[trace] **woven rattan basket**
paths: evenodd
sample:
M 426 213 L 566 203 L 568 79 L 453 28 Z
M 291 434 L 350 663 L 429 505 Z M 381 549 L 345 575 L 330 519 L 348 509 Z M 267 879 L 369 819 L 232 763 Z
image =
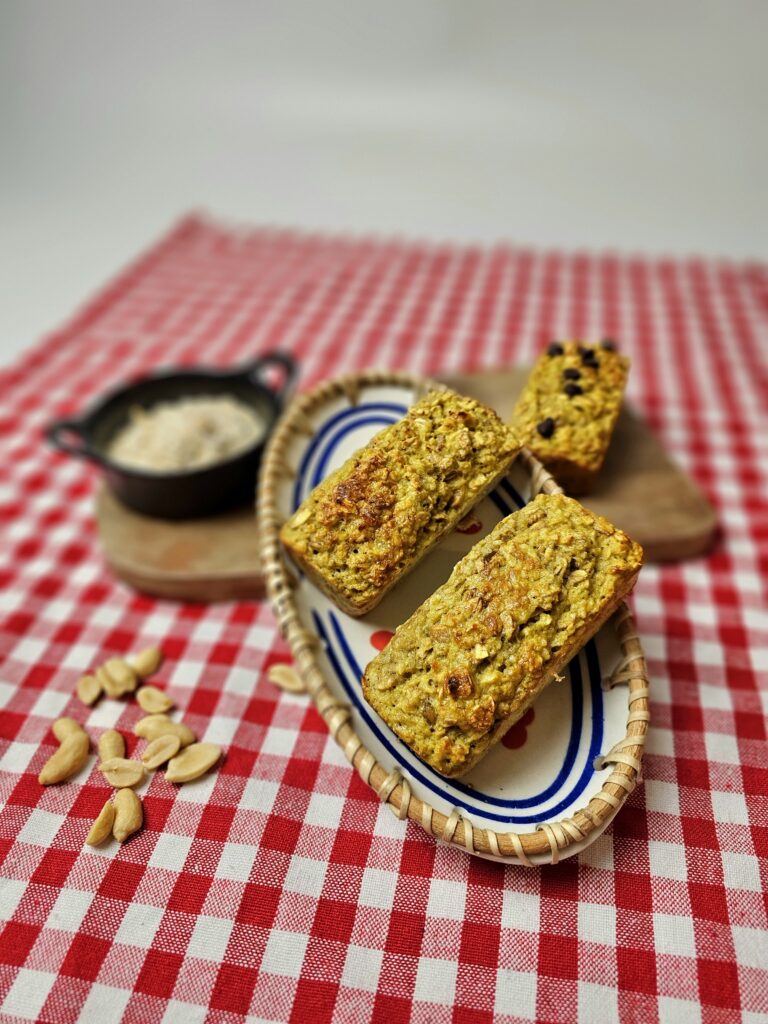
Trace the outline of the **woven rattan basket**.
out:
M 475 854 L 525 864 L 556 863 L 561 857 L 582 848 L 599 835 L 637 784 L 649 718 L 647 673 L 642 649 L 627 604 L 622 604 L 611 620 L 623 656 L 608 685 L 627 685 L 626 735 L 602 757 L 599 767 L 614 766 L 599 792 L 569 817 L 541 823 L 535 832 L 502 832 L 474 825 L 457 810 L 447 816 L 413 794 L 408 779 L 397 769 L 390 771 L 379 763 L 354 730 L 351 708 L 331 691 L 318 660 L 319 638 L 302 624 L 294 597 L 295 577 L 285 559 L 278 538 L 283 519 L 276 500 L 278 486 L 296 473 L 286 458 L 287 449 L 297 435 L 312 436 L 312 414 L 319 406 L 342 397 L 354 406 L 363 388 L 381 385 L 398 385 L 412 389 L 418 395 L 444 386 L 434 381 L 389 371 L 368 371 L 333 379 L 294 399 L 283 415 L 268 444 L 260 478 L 258 498 L 261 553 L 270 599 L 283 635 L 290 646 L 298 675 L 293 688 L 305 687 L 345 755 L 364 780 L 400 819 L 410 818 L 434 837 Z M 556 482 L 526 448 L 518 457 L 529 474 L 532 494 L 559 492 Z

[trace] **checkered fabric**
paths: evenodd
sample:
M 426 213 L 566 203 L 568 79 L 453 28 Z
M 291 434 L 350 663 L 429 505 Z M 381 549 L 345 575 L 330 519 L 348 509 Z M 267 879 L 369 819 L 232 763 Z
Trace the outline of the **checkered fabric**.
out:
M 763 266 L 700 260 L 675 261 L 341 238 L 272 230 L 238 231 L 189 217 L 73 318 L 0 376 L 0 668 L 2 801 L 0 816 L 0 1019 L 161 1024 L 243 1021 L 442 1022 L 755 1022 L 768 1020 L 768 757 L 765 744 L 768 677 L 768 272 Z M 266 680 L 266 668 L 289 657 L 266 604 L 182 605 L 139 597 L 109 576 L 93 529 L 94 470 L 45 446 L 41 430 L 54 415 L 77 410 L 113 383 L 163 363 L 228 364 L 276 348 L 292 351 L 303 363 L 303 387 L 337 372 L 374 365 L 435 373 L 528 361 L 553 336 L 616 337 L 633 359 L 630 397 L 715 504 L 723 532 L 709 557 L 642 571 L 634 603 L 652 677 L 652 724 L 644 764 L 645 778 L 609 830 L 579 858 L 534 871 L 486 862 L 434 843 L 414 824 L 398 822 L 349 767 L 307 698 L 282 694 Z M 93 736 L 113 725 L 130 735 L 138 708 L 108 700 L 89 711 L 71 696 L 78 675 L 101 659 L 154 643 L 168 655 L 160 677 L 198 735 L 227 748 L 222 768 L 195 785 L 175 789 L 156 773 L 145 795 L 146 828 L 123 847 L 83 848 L 84 834 L 110 791 L 94 766 L 75 781 L 43 790 L 35 777 L 54 746 L 50 723 L 64 713 L 82 720 Z

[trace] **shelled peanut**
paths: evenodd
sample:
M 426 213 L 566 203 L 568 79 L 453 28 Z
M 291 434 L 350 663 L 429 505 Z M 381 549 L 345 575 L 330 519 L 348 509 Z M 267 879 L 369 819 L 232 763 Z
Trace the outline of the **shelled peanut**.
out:
M 88 846 L 100 845 L 112 837 L 122 843 L 141 828 L 143 821 L 143 805 L 133 788 L 143 782 L 148 772 L 166 765 L 166 780 L 178 784 L 194 781 L 213 768 L 223 755 L 221 749 L 213 743 L 198 743 L 194 732 L 184 723 L 174 721 L 166 714 L 174 707 L 173 702 L 164 691 L 144 681 L 160 667 L 164 658 L 159 648 L 150 647 L 129 658 L 113 657 L 79 679 L 76 689 L 77 697 L 90 707 L 103 695 L 114 698 L 132 695 L 148 714 L 137 722 L 134 728 L 135 735 L 149 742 L 138 760 L 127 757 L 125 739 L 116 729 L 107 729 L 98 740 L 99 768 L 105 780 L 117 790 L 114 799 L 106 802 L 94 821 L 86 839 Z M 45 785 L 66 781 L 87 763 L 90 743 L 83 727 L 72 718 L 60 718 L 53 724 L 53 731 L 60 745 L 40 772 L 39 781 Z
M 109 729 L 100 736 L 98 743 L 98 751 L 101 764 L 112 758 L 120 758 L 125 757 L 126 751 L 125 741 L 121 734 L 115 729 Z
M 160 735 L 149 743 L 140 756 L 147 769 L 153 770 L 164 764 L 177 754 L 181 747 L 179 736 L 166 734 Z
M 60 718 L 53 724 L 53 732 L 60 744 L 59 748 L 46 762 L 39 774 L 38 781 L 43 785 L 51 785 L 66 781 L 81 770 L 86 764 L 90 750 L 90 742 L 86 733 L 78 723 L 69 718 Z
M 86 844 L 93 846 L 99 846 L 112 836 L 115 816 L 115 807 L 111 800 L 107 800 L 98 816 L 95 820 L 86 838 Z
M 144 717 L 138 721 L 134 727 L 134 734 L 139 737 L 151 741 L 163 736 L 170 735 L 178 737 L 181 747 L 187 746 L 196 740 L 195 734 L 187 725 L 171 720 L 166 714 L 153 714 Z
M 82 702 L 90 706 L 94 704 L 103 693 L 114 699 L 135 693 L 140 683 L 155 673 L 163 662 L 163 655 L 158 647 L 149 647 L 126 659 L 119 657 L 111 657 L 91 673 L 84 674 L 78 681 L 76 688 L 77 695 Z M 150 687 L 154 692 L 149 699 L 154 701 L 155 705 L 164 704 L 164 707 L 155 706 L 150 710 L 169 710 L 174 703 L 161 691 L 154 687 Z
M 166 780 L 176 783 L 183 783 L 195 780 L 211 769 L 219 760 L 221 756 L 221 749 L 213 743 L 202 742 L 190 744 L 168 762 L 165 774 Z
M 122 843 L 141 828 L 143 821 L 143 806 L 141 800 L 132 789 L 125 788 L 118 791 L 114 799 L 115 813 L 113 828 L 113 836 L 118 842 Z
M 136 699 L 143 710 L 150 714 L 160 713 L 164 713 L 173 708 L 173 701 L 163 691 L 152 685 L 143 685 L 136 691 Z

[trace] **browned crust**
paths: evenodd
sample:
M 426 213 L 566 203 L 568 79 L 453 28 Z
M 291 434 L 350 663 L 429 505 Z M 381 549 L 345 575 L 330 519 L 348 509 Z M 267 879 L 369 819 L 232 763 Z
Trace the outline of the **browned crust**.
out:
M 494 730 L 479 741 L 473 759 L 453 772 L 440 772 L 445 777 L 461 777 L 471 770 L 522 716 L 529 707 L 533 705 L 540 694 L 561 672 L 586 644 L 602 627 L 610 618 L 633 588 L 639 573 L 639 569 L 625 575 L 614 598 L 563 647 L 556 658 L 548 664 L 546 672 L 541 673 L 530 692 L 529 698 L 517 708 L 515 714 L 499 722 Z
M 278 537 L 282 516 L 277 507 L 278 481 L 294 475 L 284 457 L 291 438 L 305 433 L 308 412 L 330 399 L 345 393 L 353 405 L 361 387 L 392 383 L 417 389 L 419 393 L 442 386 L 434 381 L 395 371 L 369 370 L 326 381 L 307 394 L 297 397 L 282 417 L 268 445 L 259 482 L 260 546 L 270 599 L 282 633 L 291 648 L 298 671 L 331 735 L 362 779 L 399 818 L 409 818 L 429 834 L 457 848 L 495 859 L 554 863 L 572 844 L 593 839 L 616 813 L 638 781 L 646 736 L 649 728 L 649 682 L 642 648 L 631 613 L 625 603 L 616 613 L 614 623 L 623 658 L 622 669 L 627 687 L 628 716 L 625 735 L 616 748 L 623 750 L 623 757 L 610 760 L 615 766 L 599 792 L 567 819 L 548 823 L 548 828 L 522 834 L 473 826 L 467 819 L 452 820 L 413 794 L 406 780 L 376 761 L 357 735 L 349 711 L 330 689 L 316 655 L 320 640 L 303 628 L 293 593 L 295 581 L 287 566 Z M 517 457 L 530 475 L 532 493 L 560 493 L 560 487 L 542 465 L 525 446 Z
M 450 620 L 450 609 L 461 608 L 466 592 L 480 600 L 482 586 L 476 575 L 464 576 L 460 585 L 449 581 L 440 588 L 440 595 L 452 587 L 447 605 L 433 605 L 438 593 L 427 599 L 398 630 L 391 645 L 368 665 L 362 679 L 363 694 L 369 704 L 400 739 L 443 777 L 459 777 L 470 771 L 474 766 L 534 702 L 540 693 L 598 630 L 633 587 L 642 562 L 642 549 L 609 523 L 586 510 L 573 499 L 562 497 L 540 498 L 527 508 L 535 514 L 537 502 L 545 502 L 540 517 L 550 502 L 570 518 L 577 514 L 581 521 L 577 531 L 586 535 L 593 531 L 620 538 L 628 560 L 614 559 L 607 573 L 611 581 L 610 592 L 603 596 L 604 604 L 594 609 L 592 614 L 553 656 L 547 650 L 543 666 L 540 658 L 527 669 L 524 686 L 500 682 L 500 686 L 507 686 L 508 714 L 497 723 L 493 722 L 494 701 L 490 706 L 490 721 L 484 713 L 484 699 L 480 693 L 475 707 L 482 716 L 478 721 L 471 714 L 458 728 L 465 730 L 462 743 L 458 749 L 447 750 L 429 743 L 429 734 L 423 742 L 411 732 L 422 719 L 408 702 L 423 692 L 418 681 L 411 682 L 398 665 L 396 650 L 401 651 L 441 624 L 439 607 Z M 468 656 L 476 642 L 483 642 L 484 636 L 471 630 L 458 641 L 459 650 L 452 654 L 452 667 L 458 670 L 462 663 L 461 650 Z M 453 684 L 449 697 L 468 698 L 473 695 L 472 678 L 468 678 L 466 692 L 462 689 L 464 672 L 456 671 L 447 682 Z M 527 512 L 520 511 L 501 522 L 484 543 L 490 543 L 504 524 L 524 524 Z M 507 561 L 503 578 L 514 577 L 521 571 L 514 561 Z M 495 594 L 504 593 L 504 582 L 499 578 L 490 590 Z M 526 650 L 519 649 L 517 665 L 526 664 Z M 391 685 L 399 681 L 398 697 L 390 698 Z M 456 571 L 472 556 L 468 553 Z
M 417 566 L 434 548 L 440 541 L 444 539 L 467 514 L 495 488 L 508 472 L 516 454 L 509 464 L 505 463 L 499 473 L 492 479 L 490 483 L 460 507 L 449 527 L 442 533 L 436 536 L 430 544 L 397 576 L 375 594 L 373 598 L 360 604 L 351 603 L 344 594 L 333 587 L 330 581 L 317 572 L 311 561 L 306 559 L 285 536 L 281 534 L 281 542 L 295 561 L 312 581 L 320 589 L 343 611 L 353 617 L 361 617 L 378 605 L 385 595 Z
M 292 539 L 290 531 L 294 516 L 284 524 L 280 533 L 281 541 L 294 560 L 312 581 L 344 612 L 354 617 L 362 616 L 374 608 L 395 585 L 416 567 L 431 550 L 470 512 L 473 507 L 495 488 L 519 453 L 520 447 L 511 429 L 505 425 L 496 412 L 475 399 L 468 398 L 446 388 L 440 388 L 443 397 L 459 406 L 463 403 L 471 405 L 488 417 L 498 428 L 499 436 L 482 448 L 487 463 L 484 472 L 497 465 L 497 472 L 481 487 L 469 485 L 467 497 L 461 505 L 451 509 L 440 529 L 432 537 L 422 536 L 418 541 L 419 551 L 408 550 L 404 562 L 400 562 L 386 580 L 377 580 L 375 589 L 367 588 L 365 593 L 357 594 L 342 581 L 338 584 L 330 573 L 324 573 L 322 567 Z M 373 451 L 368 462 L 378 461 L 384 463 L 389 452 L 376 448 L 377 436 L 355 454 L 339 471 L 342 475 L 335 488 L 349 487 L 349 474 L 343 475 L 352 463 L 352 477 L 356 473 L 360 458 Z M 358 509 L 363 502 L 369 500 L 373 503 L 377 497 L 365 479 L 352 493 L 352 502 Z M 367 529 L 374 534 L 376 543 L 380 545 L 386 534 L 381 523 L 376 530 L 371 524 Z M 336 537 L 330 547 L 326 539 L 324 550 L 344 550 L 342 541 Z M 297 513 L 328 485 L 320 483 Z M 441 479 L 445 487 L 448 478 L 445 474 Z M 502 445 L 502 434 L 506 441 Z

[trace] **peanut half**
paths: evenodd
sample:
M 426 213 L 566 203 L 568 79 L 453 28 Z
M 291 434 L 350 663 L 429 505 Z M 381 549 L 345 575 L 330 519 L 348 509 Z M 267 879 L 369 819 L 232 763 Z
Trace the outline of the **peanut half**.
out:
M 79 679 L 77 684 L 76 691 L 78 698 L 86 705 L 93 705 L 99 698 L 103 690 L 102 684 L 96 676 L 89 674 L 85 674 Z
M 296 693 L 302 693 L 306 692 L 306 686 L 302 678 L 292 666 L 283 663 L 273 665 L 268 669 L 267 674 L 268 679 L 275 685 L 287 692 Z
M 118 757 L 114 757 L 98 765 L 99 769 L 110 784 L 117 789 L 136 786 L 144 779 L 145 773 L 144 765 L 139 761 Z
M 178 753 L 181 747 L 179 736 L 169 734 L 160 736 L 149 744 L 140 756 L 147 769 L 154 770 Z
M 98 746 L 99 758 L 102 763 L 113 758 L 124 758 L 126 753 L 126 747 L 124 738 L 116 729 L 109 729 L 103 733 L 98 742 Z
M 152 685 L 142 685 L 136 693 L 136 698 L 141 708 L 149 714 L 162 713 L 169 711 L 174 705 L 172 700 L 160 689 Z
M 165 773 L 166 780 L 175 783 L 183 783 L 195 780 L 204 774 L 217 763 L 221 756 L 221 749 L 213 743 L 202 742 L 189 745 L 179 754 L 171 759 Z
M 57 740 L 61 743 L 69 735 L 76 733 L 81 733 L 85 734 L 85 731 L 80 723 L 69 717 L 61 717 L 54 722 L 52 726 L 52 730 Z
M 115 814 L 113 828 L 113 836 L 118 842 L 122 843 L 141 828 L 143 821 L 143 807 L 140 799 L 131 788 L 123 788 L 118 791 L 114 799 Z
M 142 680 L 147 678 L 154 674 L 163 662 L 163 656 L 162 652 L 159 648 L 152 646 L 141 651 L 130 659 L 130 664 L 137 674 Z
M 98 682 L 99 682 L 107 696 L 113 699 L 118 699 L 121 695 L 121 691 L 117 684 L 103 666 L 96 669 L 95 675 Z
M 58 783 L 70 778 L 83 768 L 87 761 L 90 746 L 88 737 L 84 731 L 79 728 L 65 734 L 58 749 L 47 761 L 40 772 L 38 778 L 39 783 L 43 785 L 49 785 Z
M 214 766 L 221 756 L 221 748 L 214 743 L 193 743 L 169 761 L 165 772 L 165 776 L 169 782 L 190 782 L 204 774 Z
M 112 657 L 102 666 L 102 670 L 109 678 L 118 696 L 134 692 L 138 684 L 137 672 L 123 659 L 118 657 Z
M 86 844 L 93 846 L 100 845 L 112 836 L 113 825 L 115 818 L 115 807 L 112 802 L 108 800 L 95 820 L 86 838 Z
M 186 725 L 172 721 L 166 714 L 152 714 L 139 720 L 134 727 L 134 734 L 149 741 L 156 739 L 160 736 L 169 735 L 174 735 L 179 738 L 181 746 L 184 747 L 194 742 L 196 738 L 194 733 Z

